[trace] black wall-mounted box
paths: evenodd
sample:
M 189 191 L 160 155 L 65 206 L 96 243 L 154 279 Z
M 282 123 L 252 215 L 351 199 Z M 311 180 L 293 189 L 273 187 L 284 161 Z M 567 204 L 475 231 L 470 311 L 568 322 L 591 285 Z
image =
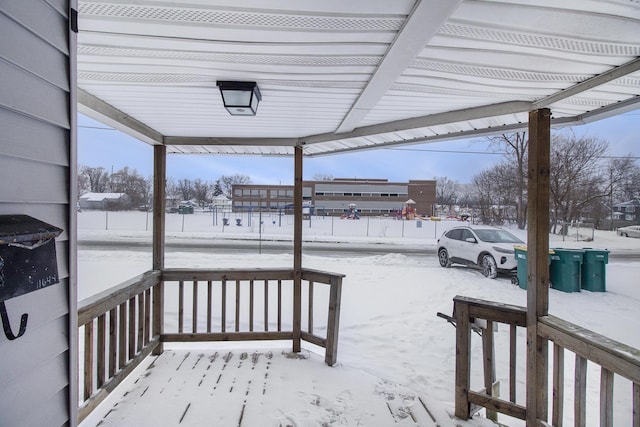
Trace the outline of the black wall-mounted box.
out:
M 0 215 L 0 302 L 55 284 L 59 282 L 54 239 L 63 231 L 61 229 L 26 215 Z

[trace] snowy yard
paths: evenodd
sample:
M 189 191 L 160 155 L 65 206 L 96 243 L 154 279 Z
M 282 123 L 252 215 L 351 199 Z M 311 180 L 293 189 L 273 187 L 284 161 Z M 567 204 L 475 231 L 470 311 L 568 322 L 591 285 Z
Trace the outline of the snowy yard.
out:
M 343 257 L 303 255 L 303 267 L 344 274 L 337 369 L 357 369 L 378 378 L 410 389 L 436 402 L 449 413 L 453 413 L 455 353 L 455 329 L 437 316 L 436 312 L 451 313 L 453 296 L 461 295 L 517 305 L 526 306 L 526 291 L 511 284 L 508 278 L 486 279 L 476 270 L 460 267 L 446 269 L 439 267 L 436 255 L 424 255 L 424 250 L 435 247 L 436 239 L 446 228 L 460 223 L 423 221 L 420 227 L 413 221 L 405 222 L 388 219 L 351 221 L 327 218 L 313 218 L 311 224 L 305 221 L 304 241 L 333 241 L 336 245 L 347 243 L 387 244 L 390 249 L 387 255 Z M 640 272 L 640 261 L 614 258 L 607 265 L 607 292 L 565 293 L 550 289 L 550 313 L 564 319 L 636 348 L 640 348 L 640 286 L 634 276 Z M 151 265 L 151 250 L 85 250 L 79 246 L 79 297 L 83 298 L 149 269 Z M 80 212 L 79 217 L 79 240 L 102 240 L 133 242 L 149 241 L 151 232 L 145 230 L 145 213 L 111 213 L 105 228 L 105 212 Z M 243 256 L 190 251 L 172 252 L 166 255 L 166 267 L 222 268 L 291 267 L 294 260 L 291 253 L 257 255 L 256 251 Z M 211 215 L 178 215 L 168 216 L 167 241 L 186 239 L 259 238 L 258 216 L 252 218 L 253 227 L 222 227 L 222 221 L 216 226 Z M 624 239 L 610 232 L 597 232 L 593 242 L 562 241 L 558 236 L 552 236 L 552 247 L 588 247 L 608 249 L 614 253 L 640 253 L 640 239 Z M 629 381 L 615 379 L 615 425 L 631 425 L 631 392 Z M 497 378 L 502 381 L 503 395 L 508 392 L 508 328 L 500 328 L 496 334 Z M 270 216 L 263 219 L 262 239 L 278 239 L 292 234 L 292 218 Z M 598 425 L 599 368 L 589 365 L 587 414 L 591 425 Z M 519 334 L 518 392 L 520 401 L 524 402 L 524 354 L 525 338 L 523 329 Z M 472 369 L 472 389 L 482 389 L 481 373 L 477 363 Z M 403 255 L 392 252 L 396 245 L 408 245 L 416 248 L 416 255 Z M 573 358 L 567 356 L 565 372 L 567 376 L 566 384 L 573 384 Z M 480 338 L 474 335 L 472 342 L 474 354 L 481 355 Z M 565 420 L 568 424 L 572 418 L 571 402 L 565 406 Z M 523 424 L 505 418 L 503 422 L 513 426 Z M 564 393 L 569 403 L 572 398 L 572 390 Z M 515 230 L 522 238 L 525 232 Z M 182 232 L 182 218 L 186 226 Z M 299 412 L 299 421 L 305 417 Z

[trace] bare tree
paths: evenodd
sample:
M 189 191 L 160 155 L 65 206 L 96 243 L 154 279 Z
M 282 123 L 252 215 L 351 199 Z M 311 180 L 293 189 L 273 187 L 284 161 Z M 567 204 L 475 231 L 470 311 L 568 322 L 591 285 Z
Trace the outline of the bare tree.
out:
M 146 205 L 149 203 L 151 191 L 151 184 L 150 180 L 142 176 L 134 169 L 132 170 L 125 166 L 124 168 L 116 172 L 111 175 L 111 185 L 112 191 L 119 193 L 125 193 L 129 197 L 131 206 L 139 206 Z M 122 208 L 127 208 L 130 206 L 119 206 Z
M 181 179 L 177 181 L 176 190 L 177 192 L 184 201 L 191 200 L 194 196 L 194 189 L 192 181 L 189 179 Z
M 625 157 L 612 159 L 606 166 L 606 178 L 608 181 L 608 187 L 611 201 L 628 201 L 639 197 L 640 193 L 640 167 L 636 166 L 636 161 L 633 156 L 629 155 Z
M 207 203 L 209 199 L 209 193 L 211 186 L 199 178 L 194 181 L 193 186 L 193 193 L 196 200 L 200 207 L 204 207 Z
M 516 211 L 516 221 L 519 229 L 524 229 L 526 224 L 526 200 L 527 178 L 527 164 L 528 136 L 526 132 L 515 132 L 517 133 L 505 134 L 489 138 L 491 144 L 505 150 L 506 154 L 506 160 L 513 169 L 513 177 L 512 186 L 515 191 Z
M 473 177 L 473 185 L 475 186 L 478 196 L 478 202 L 480 209 L 480 219 L 483 223 L 490 224 L 500 224 L 505 220 L 510 221 L 512 218 L 512 208 L 515 204 L 516 192 L 513 185 L 514 179 L 514 170 L 512 166 L 506 162 L 502 162 L 483 172 Z
M 606 196 L 608 192 L 602 185 L 603 179 L 601 173 L 602 158 L 607 151 L 608 145 L 605 141 L 593 138 L 578 138 L 574 135 L 557 134 L 552 137 L 551 152 L 550 188 L 553 227 L 552 233 L 556 231 L 556 225 L 560 220 L 565 222 L 577 219 L 583 207 L 592 201 Z
M 251 179 L 249 176 L 241 174 L 236 174 L 232 175 L 223 175 L 217 180 L 220 184 L 220 188 L 223 192 L 223 194 L 229 198 L 233 197 L 232 196 L 232 188 L 234 184 L 251 184 Z
M 80 175 L 83 176 L 86 181 L 88 181 L 88 190 L 91 192 L 102 193 L 107 192 L 110 181 L 109 173 L 105 168 L 101 167 L 96 167 L 82 166 L 80 169 Z
M 458 188 L 459 184 L 455 181 L 450 179 L 447 177 L 438 177 L 440 178 L 435 178 L 436 182 L 436 204 L 447 207 L 449 212 L 451 212 L 451 207 L 455 205 L 458 195 Z

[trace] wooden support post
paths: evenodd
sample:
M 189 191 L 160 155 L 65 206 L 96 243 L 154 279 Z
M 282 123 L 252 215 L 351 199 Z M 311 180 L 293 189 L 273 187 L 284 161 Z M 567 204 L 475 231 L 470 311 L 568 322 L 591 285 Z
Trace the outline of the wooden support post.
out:
M 303 156 L 302 147 L 296 145 L 294 159 L 294 255 L 293 278 L 294 276 L 293 293 L 293 352 L 300 352 L 301 348 L 301 311 L 302 297 L 301 292 L 302 270 L 302 209 L 303 193 L 302 189 L 303 177 Z
M 549 109 L 541 109 L 529 112 L 528 195 L 528 226 L 527 243 L 528 247 L 527 308 L 527 357 L 526 376 L 527 414 L 526 418 L 527 426 L 538 426 L 538 420 L 547 422 L 548 404 L 548 341 L 538 336 L 537 322 L 540 317 L 548 314 L 549 279 L 548 257 L 549 243 L 550 145 L 550 124 L 551 114 Z
M 153 270 L 164 270 L 165 234 L 165 214 L 166 170 L 166 146 L 162 145 L 158 145 L 154 147 L 154 169 L 153 192 L 153 228 L 152 251 L 152 266 Z M 160 283 L 154 286 L 153 293 L 153 336 L 159 336 L 163 333 L 164 315 L 164 284 L 162 280 Z M 160 341 L 153 351 L 153 355 L 160 355 L 163 351 L 163 343 Z

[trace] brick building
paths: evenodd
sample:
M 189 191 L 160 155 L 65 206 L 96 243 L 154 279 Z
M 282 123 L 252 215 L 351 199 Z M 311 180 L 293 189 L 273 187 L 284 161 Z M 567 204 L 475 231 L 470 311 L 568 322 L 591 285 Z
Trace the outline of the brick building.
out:
M 303 181 L 303 203 L 313 206 L 316 214 L 341 215 L 347 211 L 350 204 L 355 204 L 360 215 L 391 215 L 405 207 L 405 202 L 412 199 L 415 203 L 416 212 L 420 215 L 432 215 L 435 204 L 436 192 L 436 180 L 412 180 L 403 183 L 391 182 L 385 179 L 370 179 L 336 178 L 330 181 Z M 261 209 L 266 210 L 292 209 L 294 185 L 273 185 L 235 184 L 232 189 L 232 206 L 234 211 L 241 211 Z

